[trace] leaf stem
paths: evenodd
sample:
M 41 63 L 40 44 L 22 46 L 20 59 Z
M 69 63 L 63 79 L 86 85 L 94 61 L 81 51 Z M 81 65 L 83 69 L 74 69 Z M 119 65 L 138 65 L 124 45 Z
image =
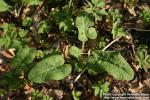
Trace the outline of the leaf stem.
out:
M 121 37 L 119 37 L 115 39 L 109 43 L 106 47 L 101 50 L 104 51 L 109 48 L 112 44 L 119 40 Z
M 81 70 L 81 74 L 80 72 L 77 77 L 75 79 L 73 83 L 76 83 L 78 80 L 87 69 L 87 67 L 84 67 L 82 71 Z M 82 46 L 81 51 L 82 54 L 85 54 L 84 51 L 85 42 L 82 42 Z
M 75 84 L 82 75 L 88 68 L 86 66 L 79 75 L 75 78 L 74 82 Z

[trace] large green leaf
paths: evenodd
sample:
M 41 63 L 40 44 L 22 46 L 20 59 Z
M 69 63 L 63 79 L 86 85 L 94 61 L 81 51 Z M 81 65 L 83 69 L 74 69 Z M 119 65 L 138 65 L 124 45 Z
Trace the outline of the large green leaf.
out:
M 64 64 L 65 61 L 64 60 L 63 56 L 59 55 L 53 55 L 51 56 L 47 58 L 46 58 L 38 63 L 33 67 L 29 73 L 28 77 L 30 81 L 38 83 L 41 83 L 46 82 L 50 80 L 59 80 L 63 79 L 71 73 L 71 65 L 67 64 Z
M 5 2 L 4 0 L 0 0 L 0 12 L 3 12 L 9 10 L 10 6 L 6 3 Z
M 90 71 L 91 69 L 91 72 L 100 73 L 98 72 L 104 71 L 108 72 L 108 73 L 118 80 L 132 80 L 134 76 L 134 73 L 132 69 L 128 63 L 126 61 L 121 55 L 119 52 L 105 51 L 100 51 L 96 50 L 98 51 L 94 51 L 91 56 L 90 56 L 88 60 L 88 64 L 87 64 Z
M 36 50 L 32 48 L 27 47 L 25 48 L 24 48 L 17 53 L 15 57 L 11 60 L 10 64 L 14 67 L 23 67 L 27 66 L 31 63 L 32 63 L 34 59 L 36 54 Z
M 92 39 L 90 38 L 94 39 L 96 38 L 95 35 L 95 31 L 93 29 L 95 29 L 90 27 L 94 26 L 94 23 L 90 15 L 86 14 L 83 14 L 79 15 L 76 19 L 76 27 L 78 28 L 79 36 L 78 34 L 78 39 L 83 42 L 85 42 L 89 39 L 88 38 Z M 94 31 L 94 35 L 93 32 Z

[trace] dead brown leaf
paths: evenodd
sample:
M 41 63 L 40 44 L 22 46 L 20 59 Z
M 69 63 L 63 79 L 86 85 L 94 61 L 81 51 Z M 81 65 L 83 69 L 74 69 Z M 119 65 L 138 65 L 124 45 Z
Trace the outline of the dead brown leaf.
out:
M 132 16 L 137 16 L 136 12 L 135 11 L 135 7 L 127 7 L 130 14 L 134 15 Z
M 25 92 L 24 90 L 25 94 L 27 94 L 32 93 L 34 89 L 32 88 L 32 84 L 25 84 L 24 88 Z
M 3 68 L 4 67 L 0 65 L 0 72 L 4 72 L 7 71 Z
M 141 83 L 143 82 L 141 82 L 136 79 L 132 84 L 129 84 L 129 91 L 132 93 L 141 93 L 140 90 L 145 86 Z
M 64 56 L 65 58 L 69 58 L 68 55 L 68 51 L 69 45 L 66 45 L 63 49 Z
M 12 48 L 8 50 L 11 55 L 15 56 L 15 52 L 14 54 L 15 48 Z
M 15 55 L 14 51 L 16 50 L 12 48 L 7 51 L 4 50 L 0 51 L 1 54 L 5 57 L 9 59 L 12 59 Z

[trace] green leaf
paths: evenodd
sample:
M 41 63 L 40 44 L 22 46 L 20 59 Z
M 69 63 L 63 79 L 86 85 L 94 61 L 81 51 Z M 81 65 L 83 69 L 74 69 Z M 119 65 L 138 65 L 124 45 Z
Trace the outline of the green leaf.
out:
M 81 50 L 75 46 L 71 46 L 69 49 L 69 54 L 77 58 L 79 58 L 81 55 Z
M 49 57 L 44 59 L 36 64 L 31 70 L 29 73 L 28 78 L 30 81 L 38 83 L 42 83 L 46 82 L 50 80 L 59 80 L 63 79 L 71 73 L 71 65 L 67 64 L 64 64 L 65 61 L 64 60 L 63 56 L 59 55 L 53 55 Z
M 30 27 L 32 24 L 32 18 L 30 17 L 26 17 L 22 22 L 22 26 L 26 27 Z
M 0 89 L 0 96 L 2 97 L 7 94 L 6 90 L 4 89 Z
M 28 30 L 20 29 L 19 30 L 19 35 L 22 39 L 24 37 L 28 34 Z
M 48 21 L 42 21 L 39 25 L 38 33 L 48 33 L 50 31 L 50 27 L 47 22 Z
M 95 11 L 100 15 L 108 15 L 108 13 L 103 9 L 99 9 L 101 10 Z
M 91 10 L 94 8 L 94 4 L 93 6 L 92 2 L 87 1 L 88 4 Z
M 101 87 L 103 91 L 103 93 L 107 93 L 109 90 L 109 83 L 107 82 L 103 82 L 105 83 L 101 84 Z
M 81 42 L 85 42 L 89 40 L 88 39 L 85 33 L 79 33 L 78 38 Z
M 22 49 L 23 46 L 28 45 L 25 43 L 27 43 L 29 39 L 25 38 L 26 34 L 27 36 L 28 31 L 23 29 L 21 29 L 15 28 L 17 27 L 13 24 L 3 23 L 5 24 L 0 25 L 0 28 L 4 29 L 3 30 L 3 34 L 1 38 L 0 39 L 0 44 L 1 42 L 0 47 L 5 47 L 5 49 L 15 48 L 17 50 Z
M 96 28 L 90 27 L 87 33 L 86 34 L 89 39 L 95 39 L 97 37 L 97 33 L 95 29 Z
M 17 53 L 15 57 L 11 60 L 10 64 L 12 65 L 10 66 L 17 67 L 25 67 L 32 63 L 34 59 L 36 54 L 36 50 L 32 48 L 27 47 L 25 48 L 24 48 Z
M 84 10 L 88 13 L 93 13 L 93 9 L 91 8 L 87 8 Z
M 4 37 L 0 38 L 0 47 L 5 47 L 5 49 L 9 49 L 9 47 L 11 43 L 11 39 L 8 37 Z
M 67 19 L 68 20 L 64 20 L 59 23 L 59 29 L 65 31 L 70 32 L 72 27 L 72 21 Z M 69 17 L 69 19 L 70 19 L 70 18 Z
M 21 41 L 20 41 L 16 39 L 12 39 L 9 44 L 8 48 L 14 48 L 18 50 L 18 49 L 22 49 L 22 45 L 23 46 Z
M 134 76 L 134 74 L 133 70 L 123 57 L 121 55 L 119 52 L 105 51 L 101 51 L 95 50 L 89 58 L 87 64 L 89 69 L 93 71 L 94 73 L 98 73 L 102 71 L 106 71 L 108 74 L 112 75 L 115 79 L 120 80 L 132 80 Z
M 43 95 L 42 98 L 43 96 L 42 100 L 54 100 L 54 98 L 47 95 Z
M 109 83 L 104 81 L 104 80 L 100 81 L 99 81 L 98 85 L 97 83 L 92 85 L 92 87 L 94 90 L 94 94 L 95 96 L 100 95 L 98 96 L 102 97 L 104 93 L 108 93 L 109 91 Z
M 12 34 L 16 29 L 16 28 L 14 24 L 3 23 L 5 24 L 0 25 L 0 28 L 2 28 L 4 33 L 4 35 L 10 35 L 11 32 Z M 10 37 L 11 37 L 12 36 L 10 36 Z
M 4 0 L 0 0 L 0 12 L 3 12 L 9 10 L 10 6 L 6 3 L 5 2 Z
M 80 97 L 82 93 L 80 92 L 82 91 L 73 90 L 72 93 L 73 99 L 76 100 L 80 100 Z
M 88 41 L 88 38 L 91 38 L 93 39 L 94 37 L 95 39 L 95 32 L 94 31 L 94 29 L 89 27 L 95 26 L 94 25 L 94 23 L 91 16 L 87 14 L 81 13 L 81 15 L 79 15 L 76 19 L 76 26 L 78 29 L 79 35 L 78 33 L 78 38 L 81 42 L 85 42 Z M 94 34 L 94 35 L 92 35 L 91 34 L 92 31 L 93 32 L 94 32 L 94 33 L 92 33 L 92 34 Z M 91 29 L 93 30 L 90 30 Z M 90 34 L 91 36 L 91 37 L 90 36 Z
M 100 88 L 98 84 L 93 84 L 95 85 L 92 85 L 93 90 L 94 88 L 94 95 L 97 96 L 99 94 L 100 90 Z
M 2 47 L 6 45 L 8 41 L 7 40 L 6 38 L 0 38 L 0 47 Z
M 147 7 L 145 7 L 143 11 L 140 15 L 141 18 L 142 16 L 142 19 L 145 24 L 149 24 L 150 22 L 150 9 Z
M 87 29 L 88 31 L 88 27 L 90 24 L 94 24 L 92 23 L 91 23 L 90 19 L 88 17 L 84 16 L 78 16 L 76 19 L 76 26 L 78 29 L 79 33 L 78 37 L 80 41 L 84 42 L 88 40 L 87 36 L 86 35 Z
M 67 8 L 65 8 L 62 10 L 56 8 L 51 12 L 53 13 L 51 13 L 54 20 L 57 25 L 59 25 L 59 29 L 64 32 L 70 32 L 72 28 L 73 24 L 72 26 L 73 21 L 72 16 L 72 10 L 71 9 L 66 7 Z
M 105 2 L 102 0 L 92 0 L 92 3 L 95 4 L 96 7 L 101 7 L 105 6 Z
M 119 28 L 120 20 L 117 20 L 117 21 L 113 23 L 113 28 L 111 34 L 112 32 L 113 38 L 113 39 L 117 37 L 125 36 L 126 34 L 123 29 L 124 28 L 120 27 Z
M 7 73 L 4 74 L 6 75 L 4 75 L 2 80 L 1 81 L 1 85 L 7 86 L 10 90 L 15 90 L 19 89 L 22 83 L 22 81 L 19 77 L 18 72 L 14 72 L 14 70 L 12 71 L 12 70 Z
M 140 68 L 144 69 L 147 73 L 148 68 L 150 68 L 149 65 L 150 67 L 150 56 L 147 51 L 148 47 L 144 46 L 146 47 L 142 46 L 139 46 L 138 48 L 138 52 L 136 58 L 139 63 Z
M 40 5 L 42 2 L 42 0 L 22 0 L 23 5 L 24 4 L 33 5 Z

